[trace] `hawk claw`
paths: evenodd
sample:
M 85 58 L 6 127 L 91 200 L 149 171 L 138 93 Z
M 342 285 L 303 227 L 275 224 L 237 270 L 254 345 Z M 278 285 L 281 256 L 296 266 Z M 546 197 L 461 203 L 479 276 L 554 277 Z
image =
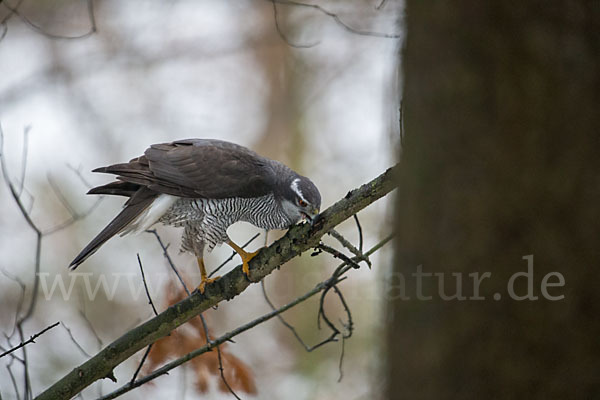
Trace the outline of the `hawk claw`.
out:
M 210 278 L 203 278 L 201 282 L 197 288 L 200 293 L 203 294 L 205 290 L 206 285 L 208 285 L 214 282 L 219 279 L 220 279 L 220 276 L 216 276 L 218 277 Z
M 254 252 L 247 252 L 230 240 L 227 242 L 235 251 L 235 252 L 239 254 L 242 260 L 243 266 L 242 264 L 242 269 L 247 278 L 249 279 L 250 270 L 249 269 L 249 263 L 260 251 L 260 249 Z

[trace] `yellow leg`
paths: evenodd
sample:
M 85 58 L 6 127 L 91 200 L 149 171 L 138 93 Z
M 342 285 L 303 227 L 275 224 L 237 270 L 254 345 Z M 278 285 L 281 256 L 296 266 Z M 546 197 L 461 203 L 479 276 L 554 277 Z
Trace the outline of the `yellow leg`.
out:
M 207 274 L 203 260 L 203 258 L 198 257 L 197 260 L 201 275 L 201 282 L 199 286 L 198 287 L 198 291 L 199 289 L 200 293 L 204 293 L 205 287 L 206 285 L 211 283 L 219 279 L 221 277 L 219 276 L 212 278 L 208 278 Z
M 228 240 L 227 243 L 230 246 L 239 254 L 242 260 L 243 264 L 243 272 L 247 275 L 245 276 L 249 277 L 249 264 L 248 266 L 249 261 L 259 253 L 260 249 L 254 252 L 247 252 L 230 240 Z

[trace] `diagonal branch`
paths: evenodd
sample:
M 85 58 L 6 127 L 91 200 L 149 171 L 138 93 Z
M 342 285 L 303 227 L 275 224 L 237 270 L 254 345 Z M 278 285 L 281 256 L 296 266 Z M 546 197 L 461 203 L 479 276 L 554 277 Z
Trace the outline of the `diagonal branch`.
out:
M 326 210 L 314 221 L 313 225 L 304 224 L 291 227 L 286 235 L 267 248 L 262 249 L 259 254 L 250 261 L 250 280 L 247 279 L 240 265 L 207 288 L 203 294 L 196 291 L 189 297 L 172 306 L 157 316 L 124 334 L 93 357 L 73 370 L 36 398 L 40 400 L 62 398 L 71 398 L 95 381 L 112 375 L 113 369 L 141 349 L 168 334 L 174 329 L 206 310 L 224 300 L 229 300 L 240 294 L 253 282 L 257 282 L 291 259 L 318 245 L 322 236 L 348 218 L 390 192 L 395 188 L 395 177 L 397 165 L 373 180 L 350 192 L 342 199 Z M 213 343 L 206 346 L 213 346 L 221 343 Z
M 265 296 L 272 310 L 272 311 L 249 322 L 225 334 L 202 347 L 166 364 L 138 380 L 133 380 L 105 396 L 99 398 L 98 400 L 108 400 L 116 398 L 161 376 L 167 374 L 171 370 L 203 354 L 212 350 L 212 345 L 226 341 L 232 341 L 232 338 L 276 316 L 283 321 L 282 313 L 298 305 L 318 293 L 333 287 L 336 291 L 336 285 L 347 278 L 341 275 L 348 270 L 342 270 L 348 264 L 344 261 L 329 278 L 317 284 L 314 288 L 300 296 L 294 300 L 279 308 L 275 307 L 269 299 Z M 332 336 L 309 348 L 303 341 L 292 326 L 286 323 L 307 351 L 311 351 L 327 343 L 337 341 L 335 337 L 339 332 Z M 387 236 L 365 253 L 366 256 L 372 255 L 391 240 L 394 235 L 392 234 Z M 350 332 L 346 334 L 342 334 L 342 351 L 340 357 L 339 367 L 340 373 L 340 381 L 343 376 L 342 365 L 344 354 L 344 343 L 345 339 L 350 337 Z M 345 308 L 349 311 L 349 307 L 339 292 L 340 298 Z M 345 327 L 350 330 L 351 320 Z M 264 290 L 264 281 L 261 282 Z

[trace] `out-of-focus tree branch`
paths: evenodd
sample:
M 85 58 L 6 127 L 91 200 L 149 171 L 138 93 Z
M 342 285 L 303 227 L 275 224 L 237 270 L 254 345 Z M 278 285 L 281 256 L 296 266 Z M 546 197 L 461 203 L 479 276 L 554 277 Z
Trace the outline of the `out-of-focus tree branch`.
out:
M 59 325 L 59 321 L 47 327 L 41 331 L 33 335 L 27 340 L 12 348 L 0 354 L 0 358 L 6 356 L 30 343 L 35 343 L 35 339 L 42 335 L 43 334 L 47 331 Z
M 258 282 L 283 264 L 307 250 L 318 246 L 322 236 L 351 216 L 391 192 L 395 187 L 395 175 L 398 167 L 395 166 L 373 180 L 350 192 L 343 198 L 323 212 L 312 225 L 304 224 L 292 227 L 285 236 L 262 250 L 250 263 L 250 280 L 247 279 L 240 265 L 207 288 L 203 294 L 196 291 L 191 296 L 169 308 L 157 316 L 124 334 L 93 357 L 73 370 L 36 398 L 41 399 L 71 398 L 97 380 L 111 376 L 114 368 L 137 352 L 209 308 L 224 300 L 229 300 L 238 295 L 254 282 Z M 208 350 L 221 343 L 216 340 L 207 344 Z
M 388 33 L 368 30 L 366 29 L 356 28 L 350 25 L 346 22 L 337 14 L 317 4 L 306 3 L 292 0 L 266 0 L 273 3 L 274 7 L 277 4 L 312 9 L 317 11 L 326 16 L 331 18 L 337 24 L 347 31 L 357 35 L 368 36 L 392 39 L 397 39 L 401 38 L 401 34 L 397 33 Z M 274 8 L 275 11 L 275 19 L 277 31 L 286 42 L 293 47 L 311 47 L 319 43 L 307 45 L 295 45 L 289 42 L 286 36 L 282 32 L 277 21 L 277 17 L 276 8 Z M 380 6 L 376 7 L 377 10 L 383 6 L 383 1 Z

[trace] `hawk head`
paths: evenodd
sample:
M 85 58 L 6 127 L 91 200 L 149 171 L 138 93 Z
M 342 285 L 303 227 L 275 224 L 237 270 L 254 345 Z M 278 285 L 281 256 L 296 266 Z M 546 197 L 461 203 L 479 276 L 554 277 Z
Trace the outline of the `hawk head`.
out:
M 287 187 L 283 190 L 281 203 L 283 210 L 290 219 L 295 223 L 303 219 L 308 219 L 311 223 L 318 213 L 321 205 L 321 197 L 317 188 L 311 180 L 303 176 L 296 175 L 288 183 Z

